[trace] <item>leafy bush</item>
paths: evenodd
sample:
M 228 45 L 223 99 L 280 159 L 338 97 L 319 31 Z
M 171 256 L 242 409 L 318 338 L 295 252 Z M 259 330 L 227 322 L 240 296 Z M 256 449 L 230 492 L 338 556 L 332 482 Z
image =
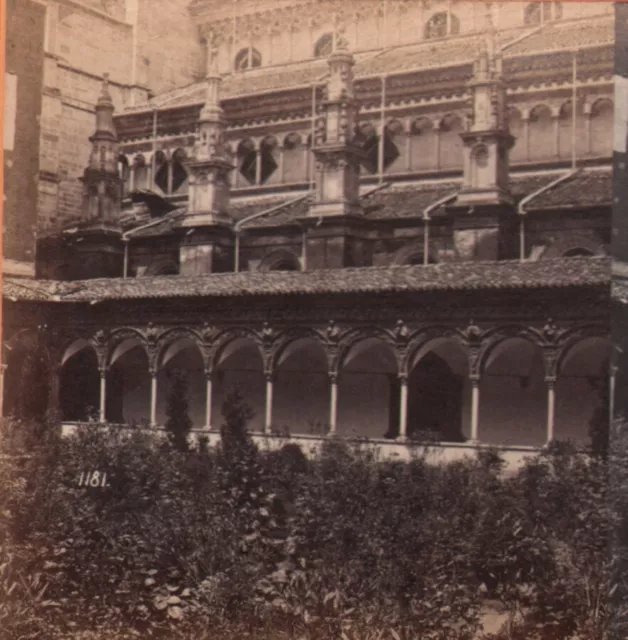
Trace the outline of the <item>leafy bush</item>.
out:
M 367 446 L 329 439 L 318 457 L 308 460 L 294 443 L 271 453 L 259 452 L 245 428 L 253 414 L 236 391 L 224 401 L 220 446 L 193 450 L 138 429 L 124 431 L 95 424 L 84 426 L 70 439 L 51 438 L 45 447 L 31 449 L 28 457 L 14 455 L 22 445 L 2 443 L 11 456 L 0 468 L 0 625 L 4 638 L 183 638 L 349 640 L 387 639 L 470 640 L 479 636 L 485 600 L 497 601 L 508 614 L 508 625 L 491 639 L 603 639 L 609 618 L 606 596 L 613 589 L 607 547 L 609 527 L 615 518 L 609 497 L 608 465 L 603 457 L 587 457 L 566 446 L 554 446 L 528 462 L 516 476 L 503 477 L 499 455 L 490 451 L 459 462 L 432 467 L 418 451 L 410 462 L 380 461 Z M 106 486 L 79 486 L 80 476 L 96 470 Z

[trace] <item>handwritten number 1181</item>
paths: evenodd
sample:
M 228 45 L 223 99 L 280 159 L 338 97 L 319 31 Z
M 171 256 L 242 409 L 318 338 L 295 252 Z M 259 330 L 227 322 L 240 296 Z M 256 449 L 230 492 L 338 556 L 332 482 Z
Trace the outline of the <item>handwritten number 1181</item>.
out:
M 78 487 L 84 487 L 103 488 L 107 486 L 107 474 L 104 472 L 102 473 L 98 471 L 90 471 L 86 473 L 81 471 L 78 482 Z

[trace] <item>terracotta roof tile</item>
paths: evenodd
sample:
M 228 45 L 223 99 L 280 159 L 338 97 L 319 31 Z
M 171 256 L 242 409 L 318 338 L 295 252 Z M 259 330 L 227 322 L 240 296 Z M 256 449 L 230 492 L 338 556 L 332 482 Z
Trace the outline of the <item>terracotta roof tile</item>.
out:
M 378 191 L 369 190 L 363 193 L 361 201 L 368 220 L 380 220 L 422 217 L 425 209 L 447 196 L 455 194 L 460 187 L 460 182 L 449 181 L 437 183 L 421 183 L 410 185 L 389 185 Z M 570 179 L 534 198 L 526 207 L 527 211 L 580 206 L 610 205 L 612 201 L 612 175 L 610 170 L 583 170 Z M 268 214 L 245 223 L 245 229 L 276 227 L 292 223 L 307 214 L 312 199 L 307 197 L 295 202 L 299 195 L 290 194 L 290 196 L 265 196 L 242 199 L 234 198 L 231 203 L 230 214 L 236 222 L 268 210 Z M 511 191 L 516 201 L 548 185 L 562 174 L 553 172 L 544 174 L 516 176 L 511 179 Z M 186 209 L 177 209 L 149 227 L 133 232 L 132 238 L 160 236 L 173 232 Z M 432 217 L 439 217 L 445 210 L 441 207 L 431 212 Z
M 19 284 L 13 279 L 6 279 L 3 296 L 24 300 L 40 299 L 67 302 L 85 302 L 133 299 L 161 299 L 187 297 L 217 297 L 309 295 L 362 294 L 510 289 L 562 288 L 569 287 L 610 285 L 610 261 L 605 258 L 573 258 L 524 262 L 516 261 L 447 263 L 423 266 L 372 267 L 296 272 L 252 272 L 217 274 L 195 277 L 171 276 L 89 280 L 78 282 L 37 281 L 38 298 L 32 293 L 20 293 Z
M 588 170 L 582 171 L 569 179 L 544 192 L 532 200 L 526 208 L 530 210 L 539 210 L 561 208 L 604 206 L 612 206 L 612 171 L 608 170 Z

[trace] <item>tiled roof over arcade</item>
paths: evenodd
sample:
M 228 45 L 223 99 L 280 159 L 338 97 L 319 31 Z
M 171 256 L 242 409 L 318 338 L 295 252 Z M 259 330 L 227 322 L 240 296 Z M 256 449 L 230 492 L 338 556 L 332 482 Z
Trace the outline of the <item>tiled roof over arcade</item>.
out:
M 79 303 L 111 300 L 138 299 L 161 299 L 187 297 L 218 297 L 304 295 L 364 294 L 443 291 L 473 291 L 503 289 L 536 289 L 610 285 L 610 261 L 605 258 L 572 258 L 555 260 L 454 263 L 420 266 L 373 267 L 322 270 L 307 272 L 257 272 L 214 274 L 208 276 L 100 279 L 75 282 L 39 281 L 35 284 L 7 278 L 3 286 L 3 297 L 14 300 L 30 300 Z
M 448 181 L 407 185 L 385 184 L 376 189 L 370 188 L 364 192 L 361 199 L 365 217 L 370 220 L 389 220 L 422 217 L 425 209 L 459 190 L 461 183 Z M 526 206 L 526 211 L 539 211 L 580 207 L 610 206 L 612 199 L 612 174 L 609 168 L 582 170 L 566 180 L 533 198 Z M 269 215 L 264 215 L 247 223 L 246 228 L 276 227 L 293 224 L 306 215 L 313 195 L 297 201 L 294 193 L 287 196 L 262 196 L 237 198 L 232 200 L 229 213 L 236 222 L 269 210 Z M 549 172 L 540 174 L 514 177 L 511 182 L 512 194 L 517 201 L 549 185 L 565 172 Z M 161 236 L 174 231 L 187 210 L 183 207 L 164 216 L 162 222 L 133 233 L 134 238 Z M 437 217 L 445 211 L 441 205 L 431 212 L 431 217 Z

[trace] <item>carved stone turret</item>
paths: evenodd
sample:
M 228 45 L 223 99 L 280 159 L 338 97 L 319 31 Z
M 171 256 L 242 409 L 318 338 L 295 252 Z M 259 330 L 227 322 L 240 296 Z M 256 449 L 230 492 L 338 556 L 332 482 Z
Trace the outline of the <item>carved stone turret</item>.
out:
M 474 74 L 468 85 L 471 95 L 472 117 L 468 129 L 461 134 L 463 142 L 463 183 L 455 201 L 447 208 L 453 216 L 453 228 L 454 244 L 459 260 L 491 260 L 512 257 L 514 250 L 508 238 L 513 237 L 514 213 L 514 202 L 509 189 L 509 153 L 514 141 L 509 131 L 506 100 L 506 85 L 503 78 L 501 54 L 495 44 L 494 32 L 489 18 L 488 36 L 482 47 L 474 66 Z
M 181 227 L 195 228 L 185 236 L 180 249 L 180 272 L 186 275 L 200 275 L 226 269 L 231 266 L 232 241 L 231 236 L 232 221 L 228 212 L 230 196 L 229 174 L 234 168 L 226 152 L 225 139 L 226 120 L 220 102 L 221 77 L 217 67 L 217 56 L 210 37 L 208 48 L 205 103 L 200 113 L 198 134 L 191 157 L 185 164 L 188 174 L 189 187 L 188 196 L 188 210 L 181 222 Z
M 319 217 L 324 216 L 357 215 L 362 213 L 359 203 L 359 170 L 362 153 L 360 149 L 355 143 L 355 132 L 359 107 L 355 97 L 353 78 L 354 57 L 347 50 L 340 48 L 332 53 L 329 59 L 329 78 L 327 86 L 327 96 L 322 105 L 324 115 L 316 133 L 313 151 L 316 159 L 316 197 L 310 211 L 311 216 Z
M 229 172 L 234 168 L 226 154 L 224 140 L 226 122 L 223 110 L 219 102 L 221 78 L 218 72 L 216 52 L 208 44 L 208 69 L 206 79 L 206 96 L 199 120 L 199 130 L 192 156 L 186 163 L 189 178 L 188 213 L 183 222 L 183 226 L 196 226 L 204 224 L 230 223 L 228 211 L 230 193 L 228 180 Z
M 89 226 L 96 226 L 117 228 L 120 209 L 121 193 L 121 179 L 118 169 L 118 140 L 115 125 L 113 121 L 114 106 L 109 91 L 108 74 L 105 73 L 100 95 L 96 105 L 96 131 L 89 139 L 92 145 L 88 166 L 84 172 L 82 180 L 84 187 L 84 216 L 83 221 Z
M 508 185 L 509 167 L 509 151 L 514 142 L 508 127 L 506 96 L 506 85 L 503 78 L 502 61 L 501 53 L 497 50 L 491 27 L 489 25 L 489 36 L 484 44 L 474 65 L 474 75 L 468 86 L 471 92 L 472 116 L 469 129 L 461 134 L 464 143 L 463 152 L 464 180 L 458 201 L 461 206 L 468 206 L 490 204 L 513 204 Z
M 323 114 L 316 131 L 313 149 L 316 162 L 316 190 L 306 218 L 302 219 L 302 223 L 307 230 L 307 264 L 309 269 L 336 268 L 367 265 L 371 263 L 371 244 L 365 225 L 359 190 L 360 165 L 364 151 L 357 145 L 356 134 L 357 116 L 359 107 L 355 97 L 353 78 L 354 57 L 340 44 L 328 59 L 329 71 L 326 99 L 322 103 Z

